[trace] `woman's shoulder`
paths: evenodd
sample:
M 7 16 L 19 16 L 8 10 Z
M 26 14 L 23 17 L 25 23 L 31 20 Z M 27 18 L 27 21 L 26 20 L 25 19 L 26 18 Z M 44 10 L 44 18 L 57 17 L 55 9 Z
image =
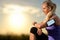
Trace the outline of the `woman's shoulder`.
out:
M 60 18 L 56 15 L 54 15 L 50 18 L 53 19 L 54 19 L 56 23 L 56 25 L 60 25 Z
M 54 15 L 49 19 L 59 19 L 59 18 L 56 14 Z

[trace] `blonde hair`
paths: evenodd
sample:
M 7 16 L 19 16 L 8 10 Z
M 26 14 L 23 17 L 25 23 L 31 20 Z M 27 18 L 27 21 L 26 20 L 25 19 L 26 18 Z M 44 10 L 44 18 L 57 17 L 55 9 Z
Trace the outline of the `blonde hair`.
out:
M 47 7 L 51 7 L 51 11 L 55 11 L 56 9 L 56 4 L 54 3 L 50 0 L 47 0 L 43 2 L 43 4 L 47 4 Z
M 46 21 L 45 22 L 49 20 L 52 16 L 53 15 L 55 14 L 56 6 L 57 5 L 50 0 L 47 0 L 43 2 L 43 4 L 46 3 L 48 7 L 51 7 L 51 11 L 47 14 L 45 19 Z

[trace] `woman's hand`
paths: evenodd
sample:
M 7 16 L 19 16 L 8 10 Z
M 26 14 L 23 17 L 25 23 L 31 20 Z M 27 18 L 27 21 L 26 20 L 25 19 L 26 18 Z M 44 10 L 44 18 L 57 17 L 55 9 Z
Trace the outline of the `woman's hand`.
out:
M 31 23 L 35 26 L 36 23 L 37 25 L 37 22 L 36 22 Z
M 35 27 L 41 29 L 43 27 L 43 23 L 39 23 L 35 24 Z
M 36 29 L 37 28 L 40 28 L 40 24 L 35 24 Z

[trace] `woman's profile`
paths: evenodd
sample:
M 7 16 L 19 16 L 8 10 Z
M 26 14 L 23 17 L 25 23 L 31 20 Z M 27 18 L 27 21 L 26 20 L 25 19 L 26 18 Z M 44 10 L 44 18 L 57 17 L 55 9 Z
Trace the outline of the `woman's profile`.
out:
M 45 27 L 48 32 L 48 40 L 60 40 L 59 38 L 60 38 L 59 28 L 60 28 L 60 18 L 55 14 L 55 10 L 56 10 L 56 4 L 52 2 L 51 0 L 47 0 L 42 3 L 42 9 L 43 11 L 46 14 L 46 18 L 41 22 L 40 23 L 36 23 L 35 26 L 38 29 L 34 30 L 34 33 L 36 33 L 37 32 L 37 34 L 40 34 L 41 36 L 43 34 L 41 30 L 43 28 Z M 36 36 L 34 34 L 30 32 L 30 35 L 31 37 L 30 38 L 31 40 L 36 40 Z M 49 26 L 48 25 L 47 23 L 48 21 L 53 20 L 55 21 L 55 23 Z M 42 36 L 39 37 L 39 38 L 42 38 Z M 35 31 L 37 31 L 35 32 Z M 53 28 L 53 29 L 52 29 Z M 31 30 L 32 31 L 32 30 Z M 32 35 L 32 36 L 31 35 Z M 43 38 L 44 39 L 44 38 Z

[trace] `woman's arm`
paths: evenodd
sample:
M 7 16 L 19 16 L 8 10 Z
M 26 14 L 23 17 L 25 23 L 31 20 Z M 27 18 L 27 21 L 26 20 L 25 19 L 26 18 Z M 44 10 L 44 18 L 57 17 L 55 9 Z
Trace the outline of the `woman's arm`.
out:
M 52 4 L 53 8 L 46 16 L 46 17 L 40 24 L 40 28 L 46 27 L 47 25 L 46 24 L 49 19 L 50 21 L 50 19 L 54 14 L 55 16 L 56 5 L 54 4 Z
M 49 21 L 52 16 L 56 14 L 50 13 L 48 14 L 47 14 L 46 18 L 41 22 L 38 24 L 37 23 L 37 27 L 42 28 L 47 27 L 47 21 Z M 55 19 L 55 17 L 51 18 L 54 19 Z
M 30 40 L 36 40 L 35 37 L 36 36 L 32 33 L 30 33 Z
M 60 19 L 56 14 L 52 16 L 49 20 L 54 19 L 55 20 L 55 24 L 58 25 L 60 25 Z M 47 26 L 46 22 L 43 21 L 40 25 L 40 28 L 43 28 Z

